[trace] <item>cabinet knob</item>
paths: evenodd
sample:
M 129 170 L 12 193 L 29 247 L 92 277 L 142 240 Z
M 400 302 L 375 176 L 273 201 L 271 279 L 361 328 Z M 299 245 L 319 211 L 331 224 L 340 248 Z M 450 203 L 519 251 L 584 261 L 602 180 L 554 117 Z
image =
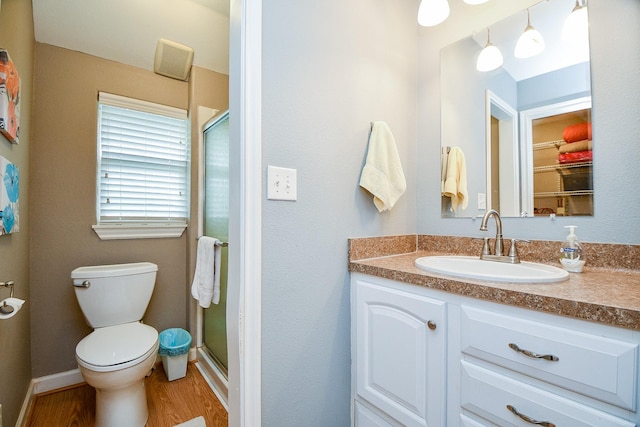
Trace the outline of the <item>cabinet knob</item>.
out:
M 428 328 L 431 330 L 435 330 L 437 326 L 436 323 L 430 320 L 427 323 Z

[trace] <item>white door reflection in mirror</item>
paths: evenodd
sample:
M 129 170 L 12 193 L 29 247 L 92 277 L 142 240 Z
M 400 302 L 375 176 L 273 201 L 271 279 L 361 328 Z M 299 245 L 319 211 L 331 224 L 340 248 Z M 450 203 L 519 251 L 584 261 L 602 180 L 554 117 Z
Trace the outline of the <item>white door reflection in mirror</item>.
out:
M 491 91 L 487 89 L 485 112 L 487 175 L 487 209 L 494 209 L 498 211 L 504 216 L 520 216 L 520 164 L 518 150 L 518 111 Z

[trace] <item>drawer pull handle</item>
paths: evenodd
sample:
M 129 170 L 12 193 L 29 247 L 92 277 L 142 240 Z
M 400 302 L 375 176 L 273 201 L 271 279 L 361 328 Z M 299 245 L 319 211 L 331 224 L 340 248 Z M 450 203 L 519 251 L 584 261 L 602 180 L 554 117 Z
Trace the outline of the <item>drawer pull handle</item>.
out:
M 523 349 L 519 348 L 516 344 L 512 343 L 509 343 L 509 347 L 515 351 L 523 354 L 528 357 L 536 359 L 542 359 L 550 361 L 559 361 L 559 358 L 557 356 L 549 354 L 545 355 L 539 354 L 534 353 L 528 350 Z
M 538 425 L 546 427 L 557 427 L 553 423 L 546 421 L 538 421 L 531 418 L 517 411 L 517 409 L 511 405 L 506 405 L 507 409 L 515 415 L 522 419 L 524 421 L 531 424 Z
M 427 323 L 428 328 L 431 330 L 435 330 L 437 327 L 436 323 L 430 320 Z

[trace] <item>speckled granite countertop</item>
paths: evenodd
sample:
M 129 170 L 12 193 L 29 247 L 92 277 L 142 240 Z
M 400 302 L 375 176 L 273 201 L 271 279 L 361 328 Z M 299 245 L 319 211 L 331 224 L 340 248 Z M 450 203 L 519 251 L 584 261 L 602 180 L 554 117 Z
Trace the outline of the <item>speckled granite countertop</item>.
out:
M 593 259 L 593 264 L 582 273 L 571 273 L 569 280 L 550 284 L 526 284 L 493 282 L 470 279 L 461 279 L 424 271 L 413 265 L 416 259 L 423 256 L 449 254 L 470 255 L 469 250 L 451 250 L 451 246 L 461 245 L 460 238 L 449 238 L 413 235 L 378 238 L 353 239 L 349 240 L 349 271 L 371 275 L 470 297 L 617 326 L 640 331 L 640 270 L 620 267 L 606 268 L 597 265 L 607 261 Z M 545 251 L 547 242 L 540 242 L 541 248 L 534 244 L 527 257 L 521 250 L 522 260 L 549 263 L 534 256 L 537 250 Z M 640 259 L 634 259 L 638 247 L 631 246 L 634 255 L 632 261 L 634 267 Z M 619 249 L 628 251 L 629 246 L 624 245 Z M 629 265 L 628 261 L 623 261 L 625 267 Z M 463 240 L 462 245 L 468 246 Z M 471 247 L 479 245 L 475 243 Z

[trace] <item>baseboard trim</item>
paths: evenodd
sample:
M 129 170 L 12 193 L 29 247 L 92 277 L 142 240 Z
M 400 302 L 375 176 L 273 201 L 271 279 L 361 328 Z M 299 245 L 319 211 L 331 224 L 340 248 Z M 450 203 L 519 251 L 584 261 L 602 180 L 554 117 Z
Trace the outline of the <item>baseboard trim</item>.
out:
M 34 384 L 33 380 L 31 380 L 28 388 L 18 417 L 16 423 L 16 427 L 25 427 L 28 420 L 29 411 L 31 407 L 33 400 L 34 392 L 33 394 Z
M 228 393 L 229 385 L 228 381 L 213 361 L 205 351 L 201 349 L 196 349 L 197 357 L 196 366 L 202 374 L 209 386 L 216 395 L 223 406 L 229 412 L 228 397 Z
M 78 368 L 69 371 L 36 378 L 31 380 L 28 388 L 16 423 L 16 427 L 25 427 L 28 421 L 29 413 L 35 395 L 83 383 L 84 380 Z
M 32 381 L 33 385 L 33 394 L 38 394 L 83 383 L 85 382 L 78 368 L 72 370 L 33 379 Z

